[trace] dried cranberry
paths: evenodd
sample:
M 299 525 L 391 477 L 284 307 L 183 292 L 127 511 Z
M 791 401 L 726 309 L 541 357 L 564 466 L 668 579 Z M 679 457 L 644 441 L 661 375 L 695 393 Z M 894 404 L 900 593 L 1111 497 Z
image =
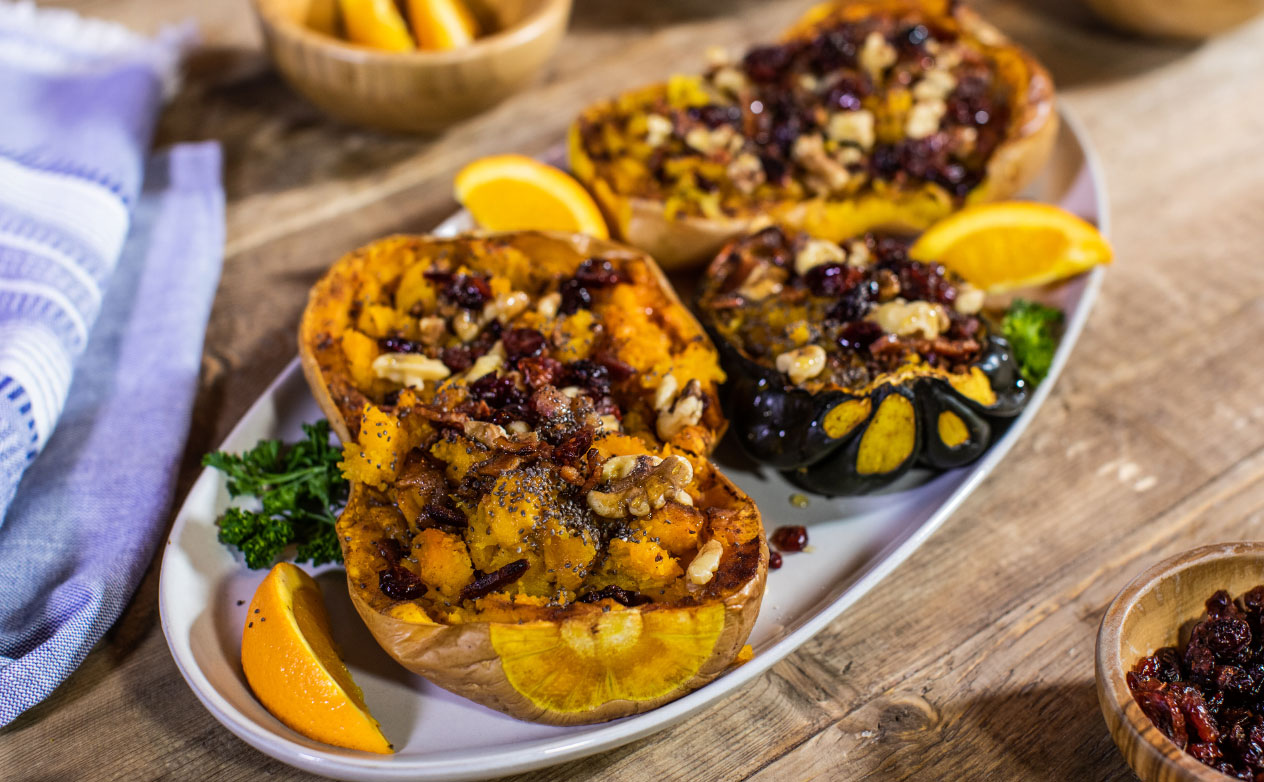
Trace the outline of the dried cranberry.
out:
M 576 270 L 574 278 L 586 287 L 607 287 L 619 284 L 623 281 L 622 275 L 610 260 L 598 257 L 593 257 L 585 260 Z
M 444 288 L 442 292 L 444 296 L 459 306 L 466 309 L 479 309 L 492 297 L 490 287 L 485 279 L 479 276 L 464 274 L 459 274 L 454 276 Z
M 577 279 L 570 279 L 561 284 L 559 289 L 561 297 L 559 311 L 563 314 L 573 314 L 581 309 L 589 309 L 592 305 L 592 296 L 590 290 Z
M 593 397 L 602 397 L 609 393 L 611 384 L 610 379 L 610 372 L 606 366 L 587 359 L 581 359 L 570 364 L 567 368 L 565 376 L 565 382 L 578 386 L 589 391 Z
M 782 555 L 776 551 L 771 551 L 769 554 L 769 569 L 774 570 L 779 569 L 783 563 Z
M 1207 612 L 1210 617 L 1219 617 L 1232 612 L 1233 602 L 1231 597 L 1227 591 L 1223 590 L 1219 590 L 1205 601 L 1204 605 Z
M 564 369 L 562 363 L 548 356 L 541 355 L 522 359 L 518 363 L 518 367 L 522 374 L 527 385 L 533 389 L 546 384 L 557 384 L 558 379 L 562 376 Z
M 445 365 L 451 372 L 456 373 L 467 371 L 473 365 L 474 359 L 471 349 L 467 346 L 461 345 L 444 348 L 441 353 L 441 359 Z
M 761 153 L 759 156 L 766 180 L 771 183 L 778 183 L 782 182 L 786 175 L 787 169 L 786 163 L 777 157 L 766 153 Z
M 425 353 L 425 345 L 419 342 L 398 337 L 383 337 L 378 340 L 378 348 L 384 352 L 393 353 Z
M 743 60 L 743 67 L 747 75 L 752 81 L 760 83 L 770 83 L 778 81 L 781 77 L 783 72 L 791 63 L 793 52 L 788 46 L 773 45 L 756 47 L 749 50 Z
M 537 330 L 526 328 L 513 328 L 504 333 L 501 339 L 509 362 L 515 362 L 523 358 L 539 355 L 545 346 L 545 336 Z
M 473 581 L 462 589 L 460 596 L 461 601 L 480 598 L 516 581 L 527 571 L 529 564 L 525 558 L 510 563 L 491 573 L 477 573 Z
M 779 527 L 774 531 L 770 539 L 773 545 L 782 552 L 798 552 L 804 550 L 808 544 L 808 534 L 805 527 L 798 525 L 788 525 Z
M 427 588 L 416 574 L 401 565 L 396 565 L 379 572 L 379 587 L 382 593 L 394 600 L 413 600 L 419 598 L 426 592 Z
M 511 404 L 521 404 L 526 402 L 527 397 L 526 393 L 517 389 L 513 375 L 497 375 L 493 373 L 481 377 L 469 384 L 468 393 L 471 399 L 482 401 L 495 408 L 501 408 Z
M 878 324 L 871 321 L 861 320 L 856 320 L 846 324 L 840 329 L 837 341 L 840 347 L 845 350 L 858 351 L 866 350 L 885 333 Z
M 435 492 L 425 507 L 423 512 L 435 525 L 448 527 L 461 528 L 469 525 L 465 513 L 458 508 L 450 496 L 443 492 Z
M 804 278 L 804 282 L 814 295 L 825 297 L 838 297 L 859 283 L 864 275 L 863 271 L 855 267 L 838 264 L 822 264 L 809 269 Z
M 593 360 L 605 368 L 611 381 L 617 383 L 632 377 L 636 371 L 634 367 L 614 356 L 599 350 L 593 356 Z
M 578 598 L 578 602 L 595 603 L 604 599 L 609 599 L 628 607 L 632 607 L 646 604 L 652 602 L 651 598 L 640 593 L 628 591 L 614 585 L 609 585 L 600 589 L 586 593 Z
M 387 538 L 374 542 L 379 555 L 386 560 L 389 565 L 395 565 L 399 563 L 403 556 L 403 549 L 401 544 L 396 540 L 392 538 Z
M 581 427 L 566 435 L 553 450 L 553 458 L 559 465 L 573 465 L 588 452 L 595 435 L 593 429 L 589 427 Z
M 1247 649 L 1251 641 L 1251 634 L 1249 626 L 1244 620 L 1230 616 L 1222 616 L 1210 620 L 1205 624 L 1206 630 L 1206 641 L 1209 649 L 1220 659 L 1233 661 L 1239 659 L 1240 655 Z
M 816 73 L 821 74 L 855 66 L 859 46 L 866 34 L 855 25 L 847 25 L 822 32 L 807 46 L 807 55 L 809 68 Z
M 742 117 L 741 110 L 736 106 L 729 106 L 710 104 L 710 105 L 690 107 L 686 111 L 687 116 L 703 123 L 709 128 L 714 129 L 726 124 L 732 125 L 740 122 Z
M 877 296 L 878 288 L 876 281 L 871 280 L 863 284 L 856 285 L 846 290 L 835 304 L 828 309 L 825 314 L 827 319 L 843 323 L 859 321 L 865 317 Z

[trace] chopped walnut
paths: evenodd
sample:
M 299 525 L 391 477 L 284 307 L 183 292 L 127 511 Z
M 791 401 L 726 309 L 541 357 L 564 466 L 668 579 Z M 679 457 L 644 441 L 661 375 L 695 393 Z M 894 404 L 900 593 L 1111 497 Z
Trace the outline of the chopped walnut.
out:
M 956 79 L 948 70 L 938 69 L 933 69 L 924 73 L 921 79 L 913 86 L 912 93 L 915 99 L 919 101 L 944 100 L 951 94 L 957 83 Z
M 971 154 L 976 148 L 979 136 L 977 128 L 966 126 L 952 126 L 950 133 L 950 147 L 957 155 L 964 156 Z
M 700 420 L 705 407 L 701 385 L 696 378 L 688 383 L 669 408 L 659 413 L 656 422 L 656 432 L 661 440 L 670 440 L 686 427 L 696 425 Z
M 928 137 L 938 131 L 942 119 L 946 111 L 946 103 L 941 99 L 922 100 L 914 104 L 908 115 L 906 122 L 905 132 L 908 137 L 914 139 L 920 139 Z
M 658 114 L 650 114 L 646 117 L 647 133 L 646 142 L 653 147 L 658 147 L 665 143 L 672 135 L 674 128 L 672 121 L 666 117 Z
M 724 46 L 713 45 L 706 48 L 704 54 L 707 65 L 714 68 L 719 68 L 733 63 L 733 59 L 728 51 Z
M 537 313 L 545 319 L 552 319 L 557 315 L 561 300 L 561 294 L 557 292 L 552 292 L 541 297 L 537 305 Z
M 481 329 L 481 324 L 468 310 L 460 310 L 453 318 L 451 324 L 453 331 L 462 342 L 468 342 L 472 340 L 477 336 Z
M 435 381 L 447 378 L 450 374 L 450 370 L 442 361 L 418 354 L 402 353 L 384 353 L 373 361 L 372 368 L 376 376 L 413 388 L 422 388 L 427 381 Z
M 830 115 L 826 129 L 826 133 L 832 140 L 842 143 L 854 144 L 867 151 L 871 149 L 875 142 L 875 116 L 871 111 L 861 109 L 853 111 L 837 112 Z
M 439 344 L 447 330 L 447 323 L 443 318 L 434 316 L 428 316 L 420 319 L 418 323 L 418 329 L 421 342 L 425 345 L 430 346 L 434 346 Z
M 763 165 L 758 156 L 749 152 L 745 152 L 737 156 L 727 167 L 726 174 L 740 192 L 748 195 L 766 180 Z
M 901 298 L 897 298 L 879 305 L 866 317 L 878 324 L 886 332 L 899 336 L 919 336 L 926 339 L 934 339 L 949 327 L 950 321 L 942 305 L 921 301 L 907 301 Z
M 880 32 L 872 31 L 866 38 L 858 55 L 858 63 L 875 82 L 879 82 L 885 70 L 896 63 L 898 59 L 898 53 Z
M 845 189 L 852 176 L 845 166 L 830 156 L 825 150 L 823 137 L 818 134 L 809 134 L 798 137 L 795 141 L 792 150 L 792 157 L 805 168 L 818 192 L 831 192 Z
M 800 348 L 782 353 L 776 357 L 775 365 L 778 371 L 788 376 L 793 384 L 800 384 L 819 375 L 825 367 L 826 361 L 826 351 L 818 345 L 808 345 Z
M 731 125 L 721 125 L 713 130 L 702 126 L 693 128 L 686 133 L 685 141 L 688 146 L 708 156 L 714 155 L 726 151 L 733 151 L 734 142 L 739 150 L 744 141 Z
M 777 294 L 781 291 L 788 276 L 787 270 L 770 263 L 766 263 L 754 268 L 748 275 L 736 292 L 749 301 L 759 301 Z
M 654 405 L 656 411 L 664 411 L 668 409 L 675 398 L 679 385 L 677 380 L 673 374 L 669 373 L 662 378 L 656 390 Z
M 530 425 L 525 421 L 520 420 L 510 421 L 506 428 L 509 433 L 515 435 L 524 435 L 531 431 Z
M 954 309 L 959 313 L 967 315 L 977 314 L 982 308 L 985 300 L 985 291 L 967 283 L 962 283 L 958 288 L 956 298 L 954 302 Z
M 644 517 L 681 495 L 688 496 L 684 489 L 693 480 L 693 468 L 685 458 L 673 455 L 661 460 L 647 454 L 637 456 L 624 456 L 611 458 L 602 467 L 603 490 L 594 489 L 587 494 L 587 503 L 594 513 L 607 518 Z
M 616 416 L 607 414 L 599 416 L 598 421 L 598 427 L 599 431 L 617 433 L 622 431 L 621 423 Z
M 848 265 L 861 268 L 870 266 L 873 262 L 873 258 L 870 250 L 867 244 L 861 240 L 853 240 L 847 244 L 847 261 Z
M 466 382 L 472 382 L 499 369 L 503 364 L 503 355 L 493 351 L 479 357 L 465 373 L 464 378 Z
M 723 551 L 723 547 L 720 541 L 713 539 L 706 542 L 699 550 L 697 554 L 686 569 L 686 576 L 692 584 L 700 586 L 710 583 L 719 566 Z
M 847 261 L 847 253 L 838 245 L 830 241 L 818 239 L 809 239 L 802 248 L 795 255 L 795 270 L 797 274 L 804 275 L 810 270 L 818 266 L 829 264 L 841 264 Z
M 508 322 L 526 309 L 530 303 L 530 297 L 519 290 L 500 295 L 484 306 L 482 319 L 485 324 L 493 319 L 497 319 L 504 323 Z
M 711 76 L 711 82 L 719 89 L 735 97 L 750 86 L 746 77 L 739 69 L 729 66 L 718 68 Z

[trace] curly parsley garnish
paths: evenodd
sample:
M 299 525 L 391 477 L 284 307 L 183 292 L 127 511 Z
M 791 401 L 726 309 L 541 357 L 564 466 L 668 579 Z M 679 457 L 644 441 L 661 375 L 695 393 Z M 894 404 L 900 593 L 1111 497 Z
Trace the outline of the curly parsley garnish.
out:
M 1048 373 L 1061 336 L 1065 316 L 1060 310 L 1027 300 L 1017 299 L 1012 304 L 1002 320 L 1002 333 L 1012 348 L 1022 376 L 1033 386 L 1039 385 Z
M 343 561 L 335 530 L 337 511 L 345 504 L 349 486 L 338 467 L 342 451 L 329 442 L 330 430 L 327 421 L 322 420 L 302 427 L 307 439 L 287 446 L 281 440 L 263 440 L 252 449 L 239 455 L 222 452 L 208 453 L 203 459 L 203 465 L 215 468 L 228 476 L 227 489 L 231 497 L 254 496 L 262 502 L 262 511 L 255 511 L 237 507 L 229 508 L 218 521 L 220 542 L 240 549 L 251 569 L 269 568 L 291 545 L 297 546 L 296 561 L 310 561 L 313 565 Z

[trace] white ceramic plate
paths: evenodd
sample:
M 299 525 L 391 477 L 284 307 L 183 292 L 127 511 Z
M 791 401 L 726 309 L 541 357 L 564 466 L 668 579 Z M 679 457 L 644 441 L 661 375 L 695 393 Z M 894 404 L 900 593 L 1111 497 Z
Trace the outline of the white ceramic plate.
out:
M 1055 295 L 1068 316 L 1066 332 L 1049 376 L 1004 436 L 974 465 L 937 475 L 914 475 L 901 481 L 902 488 L 867 497 L 811 500 L 805 509 L 789 504 L 795 489 L 774 471 L 756 468 L 726 445 L 716 457 L 729 476 L 757 501 L 769 531 L 782 524 L 808 524 L 813 552 L 786 556 L 788 566 L 770 573 L 762 610 L 751 636 L 755 658 L 695 692 L 649 713 L 595 726 L 557 727 L 521 722 L 444 691 L 398 666 L 376 644 L 350 604 L 341 568 L 324 566 L 313 571 L 322 584 L 337 639 L 374 715 L 398 751 L 389 757 L 338 749 L 303 738 L 272 717 L 251 694 L 239 664 L 240 641 L 248 602 L 265 572 L 248 570 L 240 558 L 216 541 L 215 520 L 230 503 L 221 474 L 206 470 L 193 486 L 174 524 L 161 568 L 160 601 L 163 629 L 178 667 L 201 702 L 229 730 L 264 753 L 314 773 L 347 780 L 458 780 L 487 778 L 544 767 L 626 743 L 665 728 L 740 688 L 797 648 L 866 593 L 930 535 L 1009 451 L 1044 402 L 1079 336 L 1101 281 L 1100 269 L 1061 285 Z M 1078 124 L 1066 114 L 1052 163 L 1027 196 L 1062 205 L 1107 229 L 1106 201 L 1099 169 Z M 299 439 L 300 423 L 318 420 L 322 414 L 309 394 L 296 360 L 278 377 L 221 446 L 238 453 L 264 438 Z M 438 230 L 454 231 L 467 217 L 456 215 Z

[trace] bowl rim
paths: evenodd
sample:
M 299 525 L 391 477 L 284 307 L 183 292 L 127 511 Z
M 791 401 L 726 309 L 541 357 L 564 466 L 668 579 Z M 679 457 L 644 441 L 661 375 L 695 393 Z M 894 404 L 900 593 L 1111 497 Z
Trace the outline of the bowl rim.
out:
M 1100 622 L 1095 649 L 1095 673 L 1100 707 L 1117 747 L 1136 772 L 1126 748 L 1123 733 L 1150 758 L 1150 765 L 1177 771 L 1182 779 L 1217 782 L 1231 778 L 1197 760 L 1175 744 L 1154 725 L 1141 709 L 1127 685 L 1125 664 L 1120 653 L 1123 620 L 1142 596 L 1152 590 L 1158 582 L 1212 561 L 1249 557 L 1264 557 L 1264 541 L 1234 541 L 1201 546 L 1182 552 L 1153 564 L 1127 583 L 1109 604 Z
M 328 54 L 362 63 L 402 63 L 440 65 L 463 63 L 482 58 L 498 50 L 502 51 L 519 47 L 547 35 L 554 26 L 565 29 L 574 0 L 541 0 L 540 6 L 515 25 L 475 39 L 470 45 L 446 50 L 414 50 L 399 52 L 386 51 L 365 46 L 315 31 L 279 13 L 275 6 L 276 0 L 251 0 L 251 4 L 262 25 L 308 47 L 323 50 Z

